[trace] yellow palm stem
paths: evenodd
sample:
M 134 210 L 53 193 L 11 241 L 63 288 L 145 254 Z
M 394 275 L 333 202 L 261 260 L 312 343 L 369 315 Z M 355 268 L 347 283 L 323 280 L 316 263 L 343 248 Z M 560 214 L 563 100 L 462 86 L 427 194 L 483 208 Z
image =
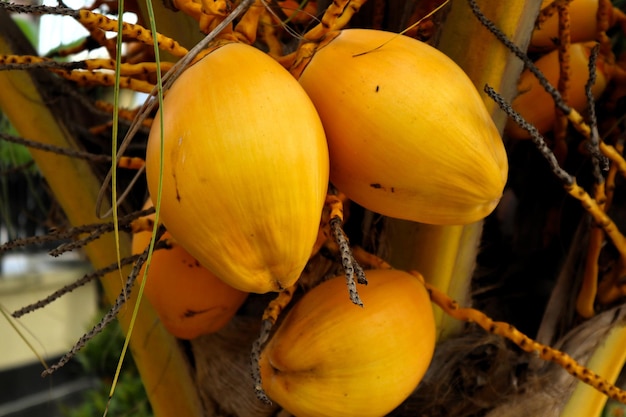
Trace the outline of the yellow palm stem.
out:
M 397 268 L 420 271 L 429 283 L 465 305 L 469 304 L 469 289 L 482 228 L 482 222 L 463 226 L 438 226 L 417 224 L 388 218 L 387 223 L 389 227 L 390 263 Z M 481 94 L 486 82 L 510 100 L 516 92 L 516 81 L 522 70 L 522 64 L 486 29 L 475 19 L 466 1 L 453 1 L 447 13 L 437 47 L 457 62 L 470 77 Z M 478 4 L 486 15 L 518 44 L 524 45 L 528 43 L 541 2 L 540 0 L 532 0 L 513 2 L 495 2 L 488 0 L 479 0 Z M 439 341 L 457 332 L 462 327 L 458 322 L 436 310 Z M 507 120 L 490 98 L 483 96 L 487 106 L 498 126 L 501 130 Z M 472 43 L 482 48 L 467 48 L 466 39 L 472 39 Z
M 437 226 L 390 219 L 388 223 L 390 240 L 394 245 L 390 257 L 390 263 L 400 269 L 420 271 L 430 284 L 467 304 L 470 280 L 475 264 L 475 258 L 483 223 L 476 223 L 465 226 Z M 463 323 L 451 318 L 436 307 L 434 311 L 438 340 L 443 340 L 461 329 Z
M 612 328 L 604 342 L 596 349 L 585 366 L 595 373 L 601 375 L 611 383 L 615 383 L 621 371 L 626 358 L 626 327 L 622 326 L 616 326 Z M 579 381 L 574 391 L 563 411 L 560 417 L 576 417 L 580 416 L 599 417 L 607 401 L 607 396 L 588 385 Z
M 156 417 L 184 416 L 201 416 L 201 408 L 186 360 L 175 338 L 167 333 L 159 323 L 151 307 L 144 299 L 134 328 L 131 343 L 131 349 L 150 399 Z M 42 98 L 33 79 L 25 71 L 1 71 L 0 76 L 0 109 L 23 137 L 43 143 L 64 147 L 77 148 L 76 143 L 67 130 L 55 117 Z M 86 162 L 39 151 L 32 151 L 33 157 L 72 225 L 90 224 L 99 221 L 95 216 L 95 203 L 100 183 Z M 101 268 L 115 262 L 115 243 L 113 235 L 106 235 L 86 246 L 85 251 L 94 268 Z M 4 15 L 0 17 L 0 55 L 17 53 L 7 39 L 15 39 L 21 34 L 14 32 L 9 34 L 12 24 L 8 16 Z M 122 285 L 118 272 L 104 276 L 102 282 L 107 298 L 112 301 L 121 293 Z M 127 330 L 135 300 L 132 296 L 119 317 L 123 330 Z M 127 236 L 121 236 L 120 246 L 123 256 L 130 253 L 130 244 Z M 125 269 L 123 276 L 128 275 L 129 269 Z

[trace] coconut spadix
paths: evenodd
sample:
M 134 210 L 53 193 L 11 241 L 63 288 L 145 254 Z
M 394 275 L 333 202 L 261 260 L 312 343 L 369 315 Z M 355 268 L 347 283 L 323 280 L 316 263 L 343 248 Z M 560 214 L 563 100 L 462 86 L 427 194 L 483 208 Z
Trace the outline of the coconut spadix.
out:
M 156 201 L 162 156 L 162 185 L 161 220 L 179 244 L 203 265 L 228 284 L 243 291 L 261 293 L 277 291 L 294 283 L 305 266 L 316 238 L 328 182 L 328 152 L 322 125 L 313 105 L 296 80 L 269 56 L 248 45 L 231 43 L 217 49 L 186 70 L 167 92 L 161 112 L 164 118 L 163 155 L 161 151 L 159 114 L 155 119 L 149 138 L 146 160 L 148 185 L 152 198 Z
M 500 199 L 506 180 L 508 167 L 505 151 L 499 134 L 477 90 L 465 73 L 450 59 L 438 50 L 414 39 L 382 31 L 352 29 L 343 31 L 317 50 L 301 73 L 294 72 L 316 106 L 325 128 L 329 145 L 331 165 L 331 181 L 351 199 L 371 210 L 388 216 L 430 224 L 466 224 L 483 218 L 493 210 Z
M 512 106 L 523 118 L 534 126 L 540 133 L 545 134 L 553 129 L 557 116 L 553 99 L 530 70 L 526 69 L 522 73 L 518 81 L 518 94 L 512 102 Z M 585 88 L 589 75 L 589 57 L 596 42 L 572 43 L 569 49 L 569 60 L 570 72 L 567 105 L 579 112 L 583 112 L 589 106 Z M 551 85 L 557 85 L 560 75 L 559 50 L 554 50 L 541 57 L 534 63 Z M 596 80 L 591 89 L 591 93 L 595 99 L 599 98 L 605 90 L 612 76 L 611 67 L 601 54 L 596 62 Z M 530 139 L 530 134 L 509 119 L 505 130 L 506 134 L 515 139 Z
M 573 43 L 595 41 L 598 35 L 598 20 L 597 16 L 600 0 L 573 0 L 567 3 L 568 8 L 570 41 Z M 533 31 L 529 46 L 529 51 L 534 52 L 545 52 L 557 49 L 559 44 L 559 14 L 556 8 L 552 9 L 552 14 Z M 607 22 L 609 29 L 619 23 L 623 32 L 626 27 L 626 15 L 618 8 L 612 6 L 605 9 Z M 548 8 L 553 2 L 553 0 L 543 0 L 541 10 Z

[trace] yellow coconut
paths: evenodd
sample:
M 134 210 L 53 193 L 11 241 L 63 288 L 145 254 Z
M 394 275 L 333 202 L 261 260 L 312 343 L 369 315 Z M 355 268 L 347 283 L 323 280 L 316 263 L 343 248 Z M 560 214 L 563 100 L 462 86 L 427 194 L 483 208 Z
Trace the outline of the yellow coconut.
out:
M 246 292 L 266 293 L 290 286 L 297 280 L 307 261 L 316 237 L 328 182 L 328 152 L 322 125 L 314 107 L 304 91 L 288 72 L 270 57 L 249 45 L 230 43 L 209 54 L 184 72 L 167 93 L 161 112 L 164 118 L 163 191 L 161 218 L 167 228 L 193 257 L 231 286 Z M 161 159 L 159 114 L 150 133 L 146 158 L 148 186 L 153 200 L 157 193 Z
M 534 75 L 528 70 L 523 70 L 518 83 L 518 94 L 512 103 L 512 107 L 543 134 L 552 130 L 556 119 L 556 112 L 554 102 L 550 94 L 546 92 Z M 584 111 L 588 104 L 585 89 L 589 74 L 588 66 L 590 53 L 595 42 L 572 44 L 570 48 L 570 61 L 571 73 L 567 104 L 579 112 Z M 557 86 L 560 75 L 558 52 L 555 50 L 539 58 L 535 63 L 537 67 L 545 76 L 552 86 Z M 592 88 L 592 94 L 596 99 L 604 92 L 610 78 L 610 68 L 600 55 L 597 62 L 597 76 L 596 81 Z M 505 130 L 506 134 L 515 139 L 530 139 L 528 132 L 522 129 L 509 119 Z
M 345 288 L 345 277 L 337 277 L 325 282 L 306 293 L 289 312 L 262 352 L 260 361 L 262 386 L 270 398 L 298 417 L 320 416 L 337 417 L 354 417 L 383 416 L 395 408 L 413 392 L 429 366 L 435 346 L 435 326 L 430 299 L 423 285 L 413 275 L 397 270 L 368 270 L 368 285 L 359 287 L 359 293 L 364 303 L 364 308 L 356 306 L 347 299 Z
M 599 0 L 573 0 L 568 5 L 568 9 L 570 21 L 570 39 L 572 43 L 595 41 L 597 34 L 597 13 Z M 556 49 L 559 44 L 559 31 L 558 33 L 559 19 L 558 12 L 555 10 L 553 14 L 536 29 L 533 32 L 528 49 L 533 52 L 545 52 Z M 609 28 L 619 22 L 623 27 L 626 17 L 620 10 L 610 6 L 607 17 Z M 554 1 L 550 0 L 545 0 L 542 4 L 542 10 Z
M 478 92 L 468 77 L 454 62 L 439 51 L 415 39 L 377 30 L 352 29 L 345 30 L 317 51 L 298 78 L 317 108 L 325 128 L 329 145 L 331 165 L 331 182 L 353 200 L 369 209 L 387 216 L 433 224 L 466 224 L 483 218 L 493 210 L 500 199 L 506 179 L 508 167 L 505 151 L 499 134 Z
M 158 250 L 153 253 L 144 290 L 144 294 L 154 308 L 161 322 L 170 333 L 181 339 L 192 339 L 198 336 L 218 331 L 230 321 L 247 297 L 247 293 L 237 290 L 225 283 L 205 268 L 185 250 L 181 246 L 174 244 L 173 248 Z M 142 231 L 133 234 L 132 245 L 133 254 L 141 254 L 151 241 L 151 231 Z M 143 280 L 145 264 L 139 274 L 139 283 Z M 152 207 L 152 201 L 147 201 L 143 209 Z M 171 233 L 165 232 L 164 239 L 172 239 Z M 148 217 L 154 220 L 154 214 Z

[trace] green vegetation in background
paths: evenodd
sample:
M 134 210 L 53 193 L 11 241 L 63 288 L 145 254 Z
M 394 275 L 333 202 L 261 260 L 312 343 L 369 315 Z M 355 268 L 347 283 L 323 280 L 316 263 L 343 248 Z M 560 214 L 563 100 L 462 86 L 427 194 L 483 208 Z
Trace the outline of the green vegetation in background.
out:
M 12 18 L 22 32 L 33 46 L 37 49 L 38 43 L 39 32 L 38 29 L 38 24 L 30 18 L 23 15 L 13 15 Z
M 626 416 L 626 405 L 622 404 L 615 400 L 609 399 L 604 409 L 603 413 L 601 417 L 622 417 Z
M 114 321 L 88 343 L 78 354 L 76 358 L 86 373 L 97 377 L 97 387 L 85 392 L 83 404 L 63 410 L 65 417 L 91 417 L 103 414 L 107 405 L 111 381 L 111 375 L 115 374 L 119 358 L 119 354 L 124 343 L 124 336 L 117 321 Z M 127 355 L 117 385 L 116 391 L 109 405 L 108 414 L 113 416 L 154 417 L 143 384 L 131 355 Z M 95 316 L 102 317 L 107 311 L 101 311 Z
M 27 148 L 24 146 L 5 141 L 0 141 L 0 170 L 4 170 L 21 166 L 23 166 L 33 160 Z M 0 133 L 3 133 L 14 136 L 18 136 L 17 132 L 5 117 L 0 112 Z M 28 170 L 33 171 L 35 170 L 34 165 Z

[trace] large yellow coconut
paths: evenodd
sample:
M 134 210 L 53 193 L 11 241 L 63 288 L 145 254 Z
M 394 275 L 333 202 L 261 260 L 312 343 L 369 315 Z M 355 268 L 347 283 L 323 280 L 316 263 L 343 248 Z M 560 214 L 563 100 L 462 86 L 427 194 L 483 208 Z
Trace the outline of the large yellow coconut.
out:
M 392 217 L 432 224 L 466 224 L 483 218 L 493 210 L 500 199 L 506 180 L 508 167 L 505 151 L 499 134 L 479 94 L 469 78 L 453 61 L 436 49 L 412 38 L 375 30 L 352 29 L 343 31 L 316 52 L 299 77 L 299 81 L 314 102 L 325 128 L 329 145 L 331 165 L 331 181 L 351 199 L 371 210 Z
M 325 282 L 308 292 L 290 311 L 262 352 L 260 362 L 262 386 L 270 398 L 298 417 L 364 417 L 385 415 L 399 405 L 415 389 L 430 364 L 435 344 L 435 326 L 430 299 L 423 285 L 414 276 L 399 270 L 368 270 L 368 285 L 358 288 L 365 307 L 357 307 L 347 299 L 345 293 L 345 277 L 337 277 Z
M 316 238 L 328 182 L 328 152 L 322 125 L 313 105 L 301 87 L 285 69 L 264 53 L 248 45 L 231 43 L 217 49 L 186 70 L 167 93 L 161 113 L 164 119 L 163 188 L 161 219 L 167 228 L 193 257 L 231 286 L 246 292 L 266 293 L 290 286 L 297 280 L 307 261 Z M 159 115 L 150 133 L 146 158 L 148 187 L 154 201 L 157 193 L 161 161 Z

